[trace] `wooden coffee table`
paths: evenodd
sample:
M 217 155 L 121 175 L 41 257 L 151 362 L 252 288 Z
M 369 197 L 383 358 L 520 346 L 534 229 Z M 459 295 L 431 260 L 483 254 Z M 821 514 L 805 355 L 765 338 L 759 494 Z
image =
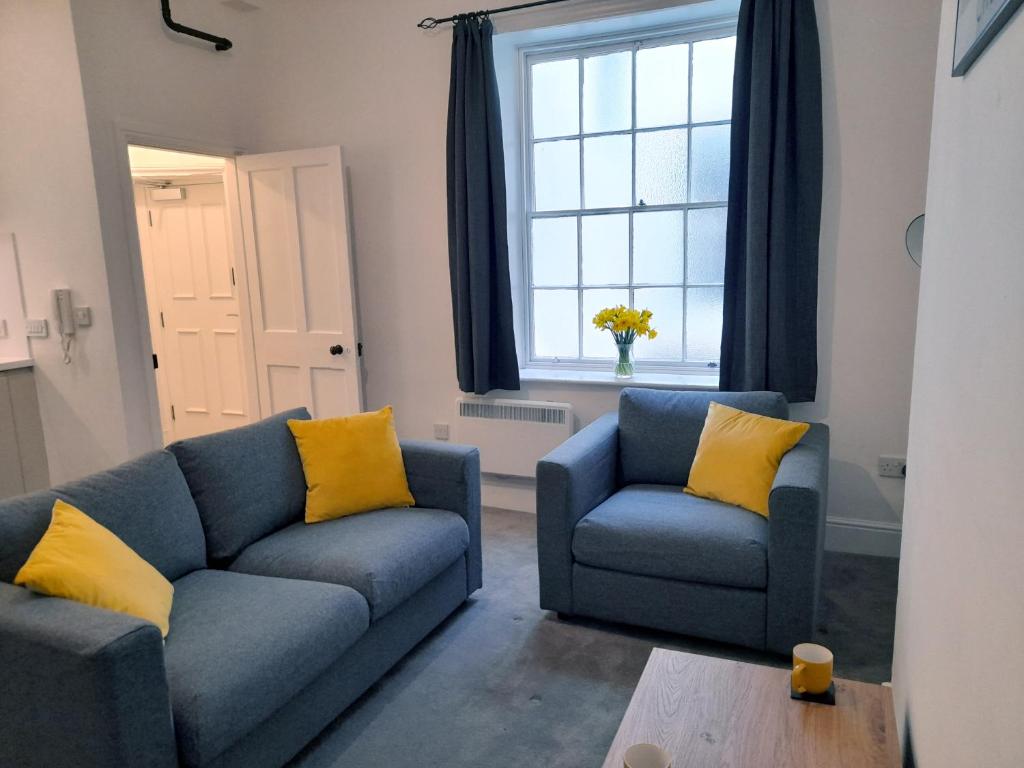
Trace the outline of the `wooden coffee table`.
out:
M 890 688 L 836 678 L 836 706 L 793 701 L 789 695 L 789 670 L 660 649 L 653 649 L 604 764 L 604 768 L 623 768 L 623 754 L 630 745 L 646 742 L 659 745 L 673 755 L 673 768 L 833 768 L 899 767 L 900 759 Z

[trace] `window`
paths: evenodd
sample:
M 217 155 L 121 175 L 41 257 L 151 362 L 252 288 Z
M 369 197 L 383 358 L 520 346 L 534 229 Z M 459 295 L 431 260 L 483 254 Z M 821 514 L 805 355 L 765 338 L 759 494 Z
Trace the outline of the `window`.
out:
M 735 38 L 733 29 L 525 54 L 524 60 L 525 107 L 523 136 L 526 171 L 524 228 L 526 308 L 531 364 L 602 368 L 615 351 L 610 336 L 592 328 L 591 318 L 602 307 L 619 304 L 653 310 L 658 339 L 636 343 L 636 360 L 652 371 L 717 367 L 720 346 L 733 65 Z

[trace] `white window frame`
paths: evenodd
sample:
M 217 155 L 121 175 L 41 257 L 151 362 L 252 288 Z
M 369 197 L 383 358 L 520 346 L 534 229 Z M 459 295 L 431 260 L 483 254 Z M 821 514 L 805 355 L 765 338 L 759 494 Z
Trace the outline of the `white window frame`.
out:
M 628 290 L 631 304 L 635 289 L 649 286 L 633 283 L 633 215 L 638 212 L 669 211 L 727 207 L 727 201 L 640 206 L 636 204 L 636 144 L 634 140 L 631 179 L 634 205 L 612 208 L 583 208 L 583 138 L 635 134 L 658 131 L 730 124 L 732 119 L 667 125 L 650 128 L 636 128 L 636 52 L 648 48 L 734 36 L 737 30 L 737 18 L 729 17 L 616 34 L 581 37 L 549 43 L 523 46 L 518 49 L 519 68 L 518 80 L 519 143 L 522 185 L 520 234 L 522 278 L 520 296 L 524 325 L 523 350 L 526 354 L 522 368 L 608 371 L 609 358 L 583 358 L 583 333 L 586 321 L 581 310 L 584 290 L 610 288 Z M 577 271 L 582 269 L 582 237 L 579 231 L 583 216 L 628 212 L 630 247 L 629 284 L 584 286 L 580 273 L 575 286 L 541 286 L 537 290 L 578 290 L 579 358 L 539 357 L 534 351 L 534 327 L 531 219 L 564 216 L 579 216 L 577 236 Z M 579 133 L 571 135 L 541 138 L 538 142 L 577 139 L 580 144 L 580 209 L 534 212 L 533 136 L 531 66 L 540 62 L 573 57 L 579 57 Z M 622 130 L 585 133 L 583 125 L 583 57 L 622 51 L 633 51 L 631 107 L 633 114 L 632 127 Z M 703 375 L 718 378 L 718 361 L 684 361 L 639 360 L 638 370 L 659 374 Z M 686 265 L 684 256 L 684 282 L 679 284 L 656 283 L 648 287 L 679 287 L 683 294 L 683 355 L 686 351 L 685 327 L 687 287 L 699 287 L 706 284 L 686 283 Z M 687 118 L 692 115 L 693 50 L 691 46 L 690 56 Z M 692 142 L 687 139 L 687 190 L 690 186 Z M 689 217 L 684 216 L 684 243 Z

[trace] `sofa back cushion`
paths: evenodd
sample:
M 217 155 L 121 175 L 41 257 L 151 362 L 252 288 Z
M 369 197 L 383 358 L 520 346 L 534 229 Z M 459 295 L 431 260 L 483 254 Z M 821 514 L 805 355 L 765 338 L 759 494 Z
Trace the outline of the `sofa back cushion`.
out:
M 151 453 L 106 471 L 44 491 L 0 501 L 0 580 L 11 582 L 47 529 L 55 500 L 61 499 L 77 508 L 113 533 L 170 581 L 206 566 L 205 542 L 198 512 L 174 457 L 165 450 Z
M 783 394 L 768 392 L 684 392 L 631 388 L 622 390 L 619 403 L 619 438 L 621 475 L 623 484 L 649 483 L 685 486 L 708 411 L 708 406 L 712 401 L 757 414 L 783 419 L 788 418 L 788 405 Z
M 301 462 L 294 439 L 287 425 L 288 419 L 309 419 L 310 415 L 305 408 L 297 408 L 276 415 L 251 425 L 174 443 L 168 448 L 177 459 L 195 501 L 206 537 L 207 553 L 213 565 L 224 565 L 249 544 L 302 518 L 305 506 L 306 485 Z

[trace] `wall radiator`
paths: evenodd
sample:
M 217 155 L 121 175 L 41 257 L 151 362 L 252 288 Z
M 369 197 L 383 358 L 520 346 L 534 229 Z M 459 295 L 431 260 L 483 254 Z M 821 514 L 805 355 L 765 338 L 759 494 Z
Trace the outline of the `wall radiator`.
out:
M 476 399 L 467 397 L 456 399 L 456 415 L 453 427 L 453 438 L 457 443 L 479 446 L 481 454 L 481 470 L 487 473 L 531 478 L 535 477 L 537 461 L 572 435 L 574 430 L 574 418 L 572 405 L 565 403 L 504 399 Z

